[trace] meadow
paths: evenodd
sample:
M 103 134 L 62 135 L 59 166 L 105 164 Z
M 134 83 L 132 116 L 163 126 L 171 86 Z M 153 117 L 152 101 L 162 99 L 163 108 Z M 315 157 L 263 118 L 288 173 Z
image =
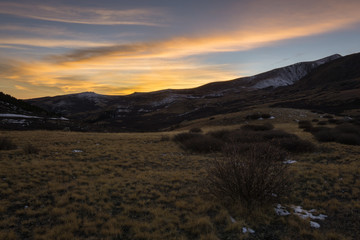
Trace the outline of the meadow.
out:
M 87 133 L 52 131 L 0 131 L 0 137 L 9 139 L 17 148 L 6 150 L 0 150 L 0 239 L 285 239 L 356 239 L 360 234 L 360 146 L 343 144 L 335 142 L 318 142 L 312 134 L 299 128 L 296 120 L 319 118 L 319 113 L 286 110 L 271 110 L 276 119 L 262 121 L 272 123 L 276 129 L 281 129 L 298 136 L 315 144 L 316 150 L 310 153 L 292 153 L 288 159 L 296 161 L 289 165 L 293 186 L 289 194 L 278 202 L 250 209 L 240 204 L 227 205 L 211 194 L 206 186 L 207 169 L 213 160 L 222 157 L 220 153 L 197 153 L 186 151 L 171 139 L 177 134 L 198 126 L 204 133 L 221 129 L 237 129 L 246 122 L 244 117 L 247 113 L 227 115 L 184 123 L 179 130 L 171 132 L 141 133 Z M 301 218 L 297 206 L 309 211 L 314 216 L 327 215 L 324 219 Z M 290 213 L 285 216 L 277 215 L 275 210 L 280 208 Z M 310 221 L 318 223 L 320 227 L 312 227 Z

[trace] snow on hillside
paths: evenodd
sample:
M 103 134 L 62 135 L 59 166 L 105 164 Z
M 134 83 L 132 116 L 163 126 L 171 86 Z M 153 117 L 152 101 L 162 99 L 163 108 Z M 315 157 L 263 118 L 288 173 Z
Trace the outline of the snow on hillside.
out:
M 308 74 L 314 69 L 321 65 L 341 57 L 341 55 L 336 54 L 331 56 L 311 62 L 306 62 L 298 63 L 282 68 L 276 69 L 271 72 L 273 76 L 269 77 L 264 77 L 264 74 L 261 74 L 250 77 L 250 81 L 257 82 L 251 88 L 260 89 L 270 87 L 277 87 L 291 85 L 297 81 L 304 77 Z

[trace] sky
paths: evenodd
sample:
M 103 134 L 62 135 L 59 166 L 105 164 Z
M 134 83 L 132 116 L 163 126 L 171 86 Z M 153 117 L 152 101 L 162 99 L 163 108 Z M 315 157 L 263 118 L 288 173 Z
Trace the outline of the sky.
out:
M 229 80 L 259 73 L 298 62 L 316 60 L 336 53 L 344 55 L 360 52 L 360 0 L 352 0 L 186 0 L 179 1 L 161 0 L 61 0 L 0 0 L 0 91 L 21 99 L 68 94 L 88 91 L 110 95 L 119 95 L 168 89 L 191 88 L 211 82 Z

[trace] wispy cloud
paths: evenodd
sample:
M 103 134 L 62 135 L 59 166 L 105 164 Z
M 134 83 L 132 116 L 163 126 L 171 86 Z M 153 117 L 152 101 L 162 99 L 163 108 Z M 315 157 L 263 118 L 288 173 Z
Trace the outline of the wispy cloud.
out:
M 130 9 L 118 10 L 94 8 L 69 6 L 60 5 L 56 6 L 41 4 L 19 3 L 7 2 L 0 2 L 0 13 L 13 15 L 21 17 L 58 22 L 83 24 L 102 25 L 132 25 L 155 26 L 163 26 L 165 17 L 166 15 L 163 10 L 157 9 Z
M 114 44 L 109 42 L 108 43 L 104 43 L 97 41 L 76 40 L 70 39 L 48 38 L 42 38 L 28 37 L 24 38 L 8 37 L 0 37 L 0 45 L 14 46 L 18 45 L 36 47 L 44 47 L 51 48 L 58 47 L 71 48 L 69 49 L 76 48 L 86 47 L 88 48 L 92 47 L 109 46 Z
M 55 54 L 44 57 L 41 61 L 23 62 L 7 62 L 0 65 L 0 78 L 16 80 L 18 86 L 46 88 L 53 88 L 60 93 L 70 93 L 89 90 L 107 94 L 127 94 L 136 91 L 149 91 L 167 88 L 186 88 L 198 86 L 209 82 L 233 79 L 241 74 L 239 70 L 227 65 L 214 64 L 210 65 L 196 60 L 195 56 L 221 52 L 229 52 L 246 51 L 278 43 L 281 41 L 310 36 L 339 30 L 350 27 L 352 24 L 360 22 L 360 16 L 357 11 L 360 7 L 360 2 L 351 0 L 345 4 L 332 0 L 320 0 L 309 10 L 300 4 L 291 7 L 289 1 L 279 0 L 274 0 L 274 5 L 270 8 L 278 8 L 282 11 L 266 11 L 270 9 L 266 0 L 258 0 L 263 3 L 264 7 L 254 14 L 255 18 L 249 18 L 235 29 L 226 29 L 226 31 L 215 30 L 211 28 L 207 31 L 203 31 L 201 36 L 194 34 L 180 35 L 162 39 L 116 44 L 112 42 L 85 41 L 72 39 L 64 40 L 56 38 L 20 38 L 0 37 L 0 47 L 6 45 L 49 47 L 66 47 L 75 49 L 62 54 Z M 52 7 L 46 8 L 42 6 L 37 9 L 30 9 L 27 5 L 7 4 L 2 6 L 0 2 L 0 12 L 11 14 L 33 18 L 47 18 L 50 13 L 53 18 L 62 21 L 72 22 L 83 21 L 89 24 L 97 19 L 104 24 L 111 24 L 117 16 L 118 25 L 124 20 L 135 22 L 147 22 L 151 24 L 157 24 L 153 17 L 160 13 L 144 10 L 144 18 L 138 18 L 135 10 L 123 10 L 128 12 L 116 11 L 118 16 L 111 10 L 77 9 L 69 13 L 65 13 L 66 8 L 56 9 Z M 25 14 L 27 6 L 29 11 Z M 259 4 L 253 6 L 259 8 Z

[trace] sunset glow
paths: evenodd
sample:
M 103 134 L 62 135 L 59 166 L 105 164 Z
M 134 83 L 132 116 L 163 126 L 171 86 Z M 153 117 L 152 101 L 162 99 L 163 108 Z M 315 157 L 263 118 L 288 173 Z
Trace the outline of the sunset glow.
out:
M 333 0 L 307 1 L 263 0 L 247 1 L 186 1 L 179 3 L 172 1 L 119 1 L 111 0 L 101 1 L 72 1 L 0 1 L 0 90 L 19 98 L 31 98 L 89 91 L 113 95 L 152 91 L 170 88 L 192 88 L 209 82 L 229 80 L 243 76 L 251 75 L 297 62 L 313 60 L 337 53 L 345 55 L 360 51 L 360 2 L 356 0 L 337 1 Z

